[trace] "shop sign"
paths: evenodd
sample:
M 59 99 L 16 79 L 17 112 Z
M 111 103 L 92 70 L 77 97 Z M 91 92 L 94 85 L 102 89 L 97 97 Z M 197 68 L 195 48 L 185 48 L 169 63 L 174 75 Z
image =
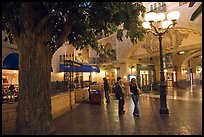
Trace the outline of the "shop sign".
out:
M 173 54 L 172 53 L 169 53 L 165 54 L 165 60 L 166 68 L 172 68 L 173 66 Z

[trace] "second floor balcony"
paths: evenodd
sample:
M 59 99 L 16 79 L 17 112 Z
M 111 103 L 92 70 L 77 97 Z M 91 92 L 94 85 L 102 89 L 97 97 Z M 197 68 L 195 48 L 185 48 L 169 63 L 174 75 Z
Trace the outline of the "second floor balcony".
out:
M 109 62 L 116 61 L 116 58 L 102 58 L 99 57 L 95 58 L 89 58 L 89 63 L 92 64 L 98 64 L 105 63 Z
M 154 9 L 152 4 L 152 8 L 149 9 L 151 10 L 146 13 L 151 12 L 156 12 L 157 13 L 162 12 L 166 12 L 167 11 L 167 7 L 166 3 L 162 3 L 162 5 L 157 7 L 154 7 Z M 151 6 L 151 5 L 150 4 L 150 6 Z

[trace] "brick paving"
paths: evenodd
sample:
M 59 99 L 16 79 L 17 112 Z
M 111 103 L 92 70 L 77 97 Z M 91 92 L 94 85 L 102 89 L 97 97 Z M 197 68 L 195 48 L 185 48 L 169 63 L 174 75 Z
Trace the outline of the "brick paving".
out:
M 106 104 L 104 100 L 101 105 L 95 104 L 91 104 L 88 102 L 77 104 L 75 108 L 67 112 L 54 120 L 56 127 L 55 135 L 202 135 L 202 86 L 193 86 L 195 87 L 184 89 L 175 89 L 169 88 L 167 92 L 167 105 L 169 109 L 169 114 L 159 114 L 160 103 L 159 94 L 157 91 L 153 91 L 149 94 L 150 93 L 145 93 L 140 97 L 139 104 L 140 112 L 141 116 L 137 117 L 132 115 L 133 109 L 133 104 L 131 96 L 125 96 L 125 108 L 126 112 L 121 116 L 118 115 L 118 101 L 112 95 L 110 104 Z

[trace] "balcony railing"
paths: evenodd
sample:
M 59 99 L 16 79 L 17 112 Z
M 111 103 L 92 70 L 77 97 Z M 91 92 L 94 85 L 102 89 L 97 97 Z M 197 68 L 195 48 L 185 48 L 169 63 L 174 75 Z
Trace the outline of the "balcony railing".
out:
M 167 7 L 166 4 L 163 4 L 163 5 L 156 8 L 147 12 L 147 13 L 152 12 L 156 12 L 157 13 L 162 12 L 166 12 L 167 11 Z
M 92 64 L 98 64 L 98 58 L 89 58 L 89 63 Z
M 89 58 L 89 63 L 92 64 L 104 63 L 109 62 L 116 61 L 116 58 Z
M 179 6 L 181 6 L 187 4 L 189 2 L 179 2 Z

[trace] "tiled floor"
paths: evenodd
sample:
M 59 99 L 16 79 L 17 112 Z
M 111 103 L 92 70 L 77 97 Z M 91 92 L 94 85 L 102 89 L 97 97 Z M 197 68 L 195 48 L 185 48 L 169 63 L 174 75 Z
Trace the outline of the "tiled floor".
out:
M 126 112 L 121 116 L 118 115 L 118 101 L 112 96 L 110 104 L 106 104 L 104 100 L 101 105 L 95 104 L 90 104 L 87 102 L 79 104 L 72 110 L 59 117 L 54 120 L 56 127 L 55 135 L 202 135 L 202 86 L 193 86 L 192 88 L 182 89 L 176 89 L 168 88 L 167 99 L 167 106 L 169 109 L 169 114 L 159 114 L 160 104 L 159 94 L 156 90 L 151 93 L 146 93 L 140 96 L 139 104 L 141 115 L 141 117 L 136 117 L 132 115 L 133 109 L 133 102 L 130 95 L 125 97 L 125 108 Z

